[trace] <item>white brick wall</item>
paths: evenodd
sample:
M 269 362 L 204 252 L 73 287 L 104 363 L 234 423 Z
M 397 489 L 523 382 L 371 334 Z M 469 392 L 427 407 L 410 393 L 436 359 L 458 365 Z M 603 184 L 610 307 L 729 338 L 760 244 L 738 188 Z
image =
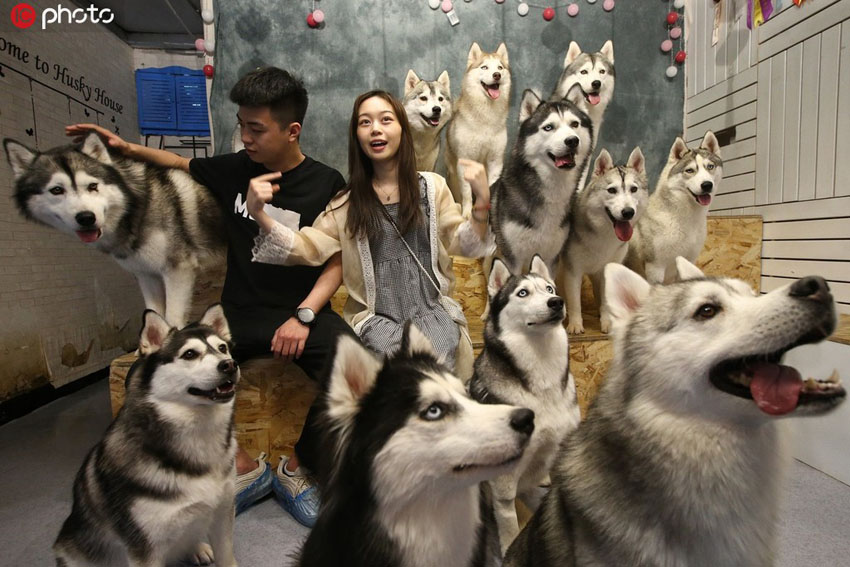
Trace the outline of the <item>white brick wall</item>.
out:
M 50 382 L 57 387 L 107 366 L 113 358 L 124 351 L 117 344 L 129 345 L 138 332 L 143 302 L 134 279 L 105 255 L 85 247 L 73 237 L 24 221 L 13 205 L 11 171 L 5 159 L 1 159 L 0 164 L 0 254 L 0 394 L 0 402 L 44 381 L 36 375 L 27 375 L 23 369 L 46 368 Z M 0 68 L 4 72 L 0 79 L 0 134 L 41 150 L 69 142 L 63 132 L 64 125 L 78 121 L 93 121 L 112 129 L 117 127 L 124 138 L 138 139 L 133 50 L 98 24 L 61 24 L 42 31 L 38 23 L 25 31 L 13 27 L 7 11 L 3 12 L 0 22 Z M 79 92 L 54 80 L 56 65 L 67 67 L 71 75 L 84 78 L 87 84 L 104 89 L 108 97 L 124 106 L 120 114 L 95 101 L 94 90 L 87 102 Z M 94 345 L 86 363 L 72 367 L 62 363 L 63 347 L 67 356 L 84 352 L 93 339 Z M 37 70 L 34 62 L 36 54 L 50 65 L 47 75 Z M 29 53 L 28 63 L 18 60 L 10 43 Z M 42 0 L 27 0 L 38 11 L 55 4 Z M 29 76 L 60 92 L 30 81 Z

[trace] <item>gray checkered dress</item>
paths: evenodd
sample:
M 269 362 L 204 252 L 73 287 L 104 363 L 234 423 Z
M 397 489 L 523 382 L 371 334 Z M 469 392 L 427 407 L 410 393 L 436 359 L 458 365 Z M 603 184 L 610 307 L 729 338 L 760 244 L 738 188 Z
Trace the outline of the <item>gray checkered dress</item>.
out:
M 381 229 L 378 235 L 369 239 L 369 243 L 374 267 L 376 286 L 375 315 L 368 319 L 361 328 L 360 337 L 365 345 L 378 353 L 390 354 L 399 348 L 404 323 L 411 319 L 432 342 L 437 353 L 442 356 L 449 368 L 453 368 L 460 335 L 459 327 L 440 303 L 438 292 L 411 256 L 388 219 L 380 215 Z M 432 279 L 436 280 L 432 267 L 428 223 L 424 222 L 419 226 L 405 234 L 404 238 Z M 424 218 L 428 219 L 429 209 L 425 181 L 420 177 L 421 201 Z M 385 208 L 394 221 L 398 221 L 398 204 L 389 204 Z

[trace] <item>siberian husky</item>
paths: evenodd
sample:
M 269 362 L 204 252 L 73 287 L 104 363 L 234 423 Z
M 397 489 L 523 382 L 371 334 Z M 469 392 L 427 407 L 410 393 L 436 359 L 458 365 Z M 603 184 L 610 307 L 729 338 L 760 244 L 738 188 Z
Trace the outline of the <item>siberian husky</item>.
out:
M 634 236 L 630 242 L 626 265 L 633 270 L 645 276 L 650 283 L 669 282 L 675 278 L 676 271 L 675 258 L 680 255 L 694 263 L 703 247 L 707 231 L 707 215 L 712 198 L 722 177 L 722 163 L 718 141 L 712 132 L 707 131 L 698 149 L 690 150 L 681 138 L 677 138 L 671 148 L 667 163 L 662 172 L 655 190 L 651 195 L 646 213 L 637 224 Z
M 506 405 L 482 405 L 469 398 L 461 381 L 438 362 L 431 343 L 414 325 L 406 324 L 399 353 L 380 361 L 350 336 L 339 339 L 324 400 L 326 419 L 335 451 L 317 522 L 300 553 L 300 567 L 395 567 L 458 567 L 494 565 L 499 553 L 485 481 L 511 470 L 521 457 L 535 426 L 533 411 Z
M 539 501 L 537 488 L 546 479 L 561 442 L 580 422 L 575 383 L 569 371 L 567 335 L 562 323 L 565 315 L 563 299 L 557 295 L 547 267 L 539 256 L 534 256 L 529 274 L 525 276 L 512 275 L 500 260 L 495 259 L 489 278 L 490 311 L 484 334 L 484 349 L 476 361 L 470 391 L 473 398 L 483 403 L 519 405 L 533 410 L 535 415 L 535 431 L 519 465 L 511 472 L 490 481 L 493 493 L 495 514 L 503 554 L 519 532 L 515 503 L 518 494 L 533 510 Z
M 147 308 L 162 314 L 175 326 L 183 326 L 191 302 L 195 273 L 200 264 L 220 258 L 224 248 L 224 236 L 219 208 L 211 193 L 182 171 L 164 168 L 110 154 L 97 134 L 91 133 L 80 146 L 62 146 L 43 152 L 33 150 L 11 139 L 4 140 L 5 150 L 15 178 L 14 200 L 24 217 L 76 236 L 84 243 L 112 256 L 115 261 L 137 278 Z
M 411 126 L 416 157 L 416 166 L 418 171 L 434 171 L 440 148 L 440 132 L 452 117 L 452 104 L 448 71 L 443 71 L 435 81 L 421 80 L 413 70 L 409 70 L 405 80 L 403 104 Z
M 610 321 L 607 307 L 603 300 L 603 269 L 608 262 L 622 263 L 625 258 L 634 226 L 644 212 L 649 198 L 644 156 L 638 146 L 632 151 L 625 166 L 616 166 L 607 150 L 603 149 L 595 162 L 590 182 L 584 190 L 576 194 L 572 208 L 573 219 L 572 228 L 565 251 L 563 265 L 569 320 L 567 331 L 572 334 L 584 332 L 581 308 L 581 296 L 582 276 L 588 274 L 593 284 L 595 298 L 599 307 L 601 330 L 604 334 L 609 331 Z
M 780 415 L 819 415 L 841 404 L 846 394 L 837 379 L 803 381 L 796 369 L 778 364 L 784 353 L 794 346 L 821 341 L 835 329 L 835 305 L 823 278 L 809 276 L 760 297 L 741 280 L 708 278 L 682 257 L 676 262 L 682 282 L 654 286 L 622 265 L 610 264 L 605 268 L 606 294 L 614 324 L 614 357 L 606 378 L 584 421 L 563 445 L 552 472 L 553 484 L 538 510 L 507 552 L 505 567 L 594 566 L 769 566 L 774 564 L 776 528 L 784 460 L 782 435 L 775 420 Z
M 483 52 L 477 43 L 473 43 L 468 54 L 467 66 L 463 79 L 460 96 L 454 104 L 453 117 L 447 128 L 445 160 L 447 171 L 447 181 L 457 202 L 461 204 L 464 215 L 470 211 L 472 204 L 471 187 L 463 178 L 457 162 L 460 157 L 485 164 L 489 185 L 493 184 L 501 174 L 507 140 L 507 119 L 509 110 L 511 79 L 507 48 L 502 42 L 494 53 Z
M 170 326 L 160 315 L 146 310 L 139 348 L 141 356 L 128 375 L 125 403 L 100 443 L 88 454 L 75 479 L 73 509 L 64 523 L 53 547 L 58 567 L 89 565 L 165 566 L 167 562 L 196 552 L 198 561 L 205 564 L 214 560 L 219 567 L 236 567 L 232 543 L 236 444 L 233 434 L 234 395 L 240 372 L 230 353 L 230 332 L 220 304 L 210 307 L 199 321 L 179 330 Z
M 491 200 L 493 204 L 492 226 L 499 252 L 512 274 L 520 274 L 529 267 L 534 254 L 539 254 L 552 271 L 567 239 L 570 229 L 569 213 L 571 198 L 578 185 L 580 174 L 585 165 L 594 136 L 591 120 L 575 103 L 582 95 L 579 87 L 575 86 L 564 99 L 544 102 L 531 90 L 525 90 L 520 107 L 520 126 L 517 138 L 503 174 L 491 188 Z
M 581 86 L 584 96 L 584 103 L 580 105 L 590 118 L 594 126 L 595 133 L 594 142 L 599 139 L 605 111 L 613 96 L 615 83 L 615 75 L 613 45 L 612 41 L 607 40 L 598 53 L 583 52 L 576 42 L 571 42 L 564 60 L 563 70 L 552 96 L 554 99 L 563 98 L 572 86 L 577 83 Z M 579 186 L 580 190 L 584 188 L 588 173 L 584 170 Z M 593 155 L 593 147 L 589 155 Z

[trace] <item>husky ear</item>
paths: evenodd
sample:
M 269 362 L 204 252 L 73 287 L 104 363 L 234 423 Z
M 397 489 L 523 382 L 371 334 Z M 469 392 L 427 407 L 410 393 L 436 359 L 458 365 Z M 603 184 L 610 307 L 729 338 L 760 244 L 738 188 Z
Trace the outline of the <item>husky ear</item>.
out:
M 670 152 L 668 159 L 668 162 L 674 162 L 680 160 L 689 150 L 685 142 L 681 137 L 677 137 L 672 146 Z
M 401 342 L 400 352 L 408 356 L 413 356 L 419 354 L 424 354 L 436 357 L 436 352 L 431 341 L 416 325 L 409 321 L 407 321 L 404 327 Z
M 14 178 L 16 179 L 22 176 L 36 157 L 37 153 L 26 146 L 15 141 L 7 137 L 4 141 L 4 146 L 8 162 L 11 166 Z
M 490 298 L 496 297 L 495 296 L 511 276 L 511 274 L 505 263 L 496 257 L 493 262 L 488 282 L 488 294 Z
M 603 148 L 594 163 L 592 174 L 594 176 L 600 176 L 604 174 L 615 167 L 613 159 L 607 150 Z
M 216 333 L 219 336 L 226 341 L 231 341 L 231 334 L 228 323 L 225 316 L 223 308 L 221 304 L 214 304 L 207 309 L 199 322 L 201 324 L 211 327 Z
M 716 137 L 712 131 L 707 131 L 700 145 L 700 148 L 705 149 L 719 157 L 720 155 L 720 148 L 719 143 Z
M 581 49 L 577 42 L 571 41 L 567 52 L 564 61 L 563 67 L 565 68 L 569 66 L 581 53 Z
M 605 57 L 612 63 L 614 63 L 613 41 L 609 40 L 605 42 L 599 52 Z
M 98 161 L 108 164 L 113 163 L 106 147 L 98 134 L 92 132 L 86 137 L 80 150 L 81 152 Z
M 406 96 L 420 81 L 420 79 L 416 73 L 411 69 L 407 73 L 405 80 L 404 96 Z
M 448 72 L 444 70 L 437 78 L 437 82 L 445 87 L 446 91 L 450 92 L 450 78 Z
M 641 174 L 645 173 L 645 159 L 643 153 L 639 147 L 635 147 L 631 153 L 628 159 L 627 163 L 627 167 L 634 169 Z
M 699 279 L 705 277 L 704 273 L 695 265 L 682 256 L 677 256 L 675 261 L 678 274 L 679 281 L 682 281 L 690 279 Z
M 509 59 L 507 48 L 505 43 L 501 42 L 497 48 L 496 53 L 503 61 L 505 65 L 508 65 Z
M 143 315 L 143 327 L 140 336 L 138 351 L 143 357 L 158 351 L 164 343 L 166 338 L 172 330 L 171 326 L 163 317 L 153 310 L 146 310 Z
M 579 107 L 579 108 L 585 109 L 585 99 L 584 92 L 579 82 L 577 82 L 572 85 L 563 98 L 564 99 Z
M 328 411 L 331 418 L 347 421 L 355 416 L 358 410 L 360 400 L 371 390 L 374 385 L 382 363 L 355 338 L 347 334 L 342 334 L 338 339 L 335 353 L 333 359 L 328 386 Z
M 519 120 L 521 123 L 528 119 L 543 102 L 540 96 L 534 91 L 530 89 L 526 89 L 523 93 L 520 105 Z
M 617 324 L 626 321 L 644 301 L 650 290 L 650 284 L 641 276 L 620 264 L 614 263 L 608 263 L 604 269 L 604 294 L 606 303 L 613 321 Z
M 535 254 L 531 262 L 530 268 L 530 272 L 538 275 L 548 280 L 552 279 L 547 265 L 540 255 Z
M 480 59 L 482 55 L 482 51 L 480 47 L 477 42 L 473 42 L 471 46 L 468 54 L 467 67 L 470 67 L 476 60 Z

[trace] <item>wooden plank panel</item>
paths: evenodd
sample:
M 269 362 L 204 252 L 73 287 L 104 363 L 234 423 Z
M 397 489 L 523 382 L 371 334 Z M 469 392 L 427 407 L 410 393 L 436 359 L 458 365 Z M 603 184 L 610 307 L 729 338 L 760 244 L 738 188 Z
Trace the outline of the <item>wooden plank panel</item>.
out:
M 850 284 L 831 281 L 827 281 L 835 302 L 850 303 Z M 761 291 L 768 292 L 777 289 L 797 280 L 799 278 L 784 278 L 763 276 L 761 282 Z
M 783 52 L 770 59 L 771 71 L 770 82 L 771 96 L 770 117 L 769 160 L 770 168 L 766 171 L 768 178 L 768 203 L 782 203 L 783 185 L 783 160 L 785 113 L 785 53 Z M 765 173 L 763 169 L 760 173 Z
M 809 275 L 817 274 L 830 281 L 837 281 L 850 282 L 850 263 L 846 262 L 815 260 L 799 260 L 766 259 L 762 260 L 762 275 L 769 275 L 799 278 Z
M 749 138 L 749 139 L 738 141 L 722 148 L 722 156 L 724 160 L 724 170 L 726 160 L 733 160 L 739 158 L 752 157 L 753 161 L 753 168 L 755 168 L 756 138 Z
M 834 26 L 822 34 L 821 44 L 819 98 L 818 130 L 816 184 L 815 196 L 819 199 L 832 197 L 834 193 L 835 152 L 837 111 L 839 56 L 840 44 L 840 26 Z
M 725 114 L 693 125 L 692 129 L 703 132 L 707 130 L 717 131 L 752 120 L 756 118 L 756 102 L 753 102 L 732 110 Z
M 798 220 L 820 218 L 832 218 L 850 216 L 850 197 L 837 197 L 832 199 L 801 201 L 793 203 L 763 206 L 756 206 L 749 214 L 758 214 L 763 216 L 765 222 L 788 220 Z
M 850 195 L 850 139 L 847 135 L 850 130 L 850 19 L 842 24 L 839 72 L 839 89 L 837 114 L 838 118 L 836 126 L 838 134 L 836 144 L 835 196 Z
M 808 240 L 804 241 L 767 241 L 763 242 L 762 258 L 802 259 L 822 259 L 850 261 L 850 247 L 847 242 L 838 240 Z
M 707 88 L 705 79 L 706 75 L 705 61 L 706 45 L 705 37 L 706 31 L 706 23 L 703 16 L 703 11 L 694 6 L 693 12 L 694 16 L 694 23 L 695 51 L 697 62 L 694 79 L 695 83 L 695 92 L 701 92 Z
M 711 209 L 712 212 L 737 208 L 753 206 L 754 200 L 754 191 L 750 190 L 736 193 L 718 195 L 712 200 Z
M 786 52 L 785 126 L 784 135 L 782 178 L 783 176 L 782 202 L 791 202 L 797 200 L 798 188 L 798 171 L 800 155 L 799 154 L 801 90 L 802 60 L 802 43 L 794 46 Z
M 817 2 L 805 2 L 799 9 L 791 10 L 783 10 L 779 14 L 775 14 L 773 17 L 758 28 L 758 39 L 759 43 L 764 43 L 786 30 L 803 22 L 807 19 L 838 1 L 839 0 L 820 0 Z
M 726 159 L 726 148 L 722 148 L 723 164 L 723 174 L 724 178 L 730 177 L 746 173 L 751 173 L 755 171 L 755 156 L 751 155 L 738 159 Z
M 752 119 L 742 123 L 735 125 L 736 131 L 735 140 L 741 140 L 755 138 L 757 131 L 756 120 Z M 686 142 L 690 145 L 698 144 L 702 139 L 706 131 L 697 127 L 689 130 L 686 135 Z M 725 146 L 722 151 L 725 158 Z M 731 143 L 728 147 L 732 147 Z
M 731 94 L 748 86 L 756 83 L 758 77 L 756 68 L 752 67 L 742 71 L 728 80 L 702 92 L 689 97 L 687 101 L 687 107 L 689 112 L 694 111 L 706 105 L 721 99 Z
M 816 177 L 816 161 L 811 154 L 811 149 L 817 147 L 818 109 L 819 98 L 818 94 L 820 79 L 820 36 L 816 36 L 803 43 L 803 54 L 801 88 L 801 100 L 806 102 L 801 106 L 800 129 L 800 147 L 809 149 L 807 153 L 808 159 L 801 159 L 799 167 L 798 200 L 814 199 L 815 195 Z
M 756 152 L 756 170 L 758 174 L 756 178 L 755 204 L 760 205 L 768 203 L 768 174 L 770 163 L 769 159 L 768 142 L 770 138 L 770 117 L 771 95 L 770 81 L 771 67 L 770 62 L 758 63 L 758 105 L 757 128 L 757 139 L 762 141 Z
M 697 71 L 697 57 L 687 57 L 685 63 L 685 94 L 686 100 L 696 95 L 695 78 Z M 685 25 L 686 29 L 685 36 L 685 49 L 687 53 L 696 53 L 696 43 L 695 39 L 696 31 L 696 23 L 689 13 L 685 13 Z
M 728 42 L 730 38 L 730 28 L 728 21 L 729 4 L 725 3 L 721 7 L 721 14 L 719 36 L 717 45 L 715 47 L 714 59 L 716 68 L 715 75 L 715 83 L 718 84 L 726 81 L 732 74 L 727 65 L 727 58 Z M 713 3 L 712 8 L 717 6 Z
M 725 14 L 725 22 L 727 27 L 726 38 L 726 51 L 725 55 L 726 59 L 727 76 L 727 80 L 735 76 L 739 71 L 738 65 L 739 55 L 738 46 L 739 48 L 739 36 L 735 18 L 735 8 L 732 3 L 726 2 L 724 6 Z
M 820 219 L 800 221 L 772 222 L 764 224 L 764 240 L 838 239 L 850 239 L 850 217 L 830 219 Z
M 759 44 L 759 53 L 760 61 L 768 59 L 774 55 L 810 38 L 849 18 L 850 18 L 850 2 L 842 1 L 836 3 L 811 17 L 805 20 L 805 24 L 794 26 L 785 32 Z
M 740 175 L 726 177 L 724 169 L 724 178 L 719 182 L 718 194 L 726 194 L 749 190 L 753 190 L 755 187 L 755 173 L 748 173 Z
M 731 110 L 742 106 L 756 100 L 757 90 L 757 86 L 753 84 L 701 108 L 686 115 L 686 124 L 690 126 L 721 115 Z
M 705 62 L 706 81 L 704 88 L 708 88 L 717 84 L 716 74 L 715 53 L 715 46 L 711 45 L 713 26 L 713 2 L 702 2 L 703 28 L 705 32 L 703 51 Z

